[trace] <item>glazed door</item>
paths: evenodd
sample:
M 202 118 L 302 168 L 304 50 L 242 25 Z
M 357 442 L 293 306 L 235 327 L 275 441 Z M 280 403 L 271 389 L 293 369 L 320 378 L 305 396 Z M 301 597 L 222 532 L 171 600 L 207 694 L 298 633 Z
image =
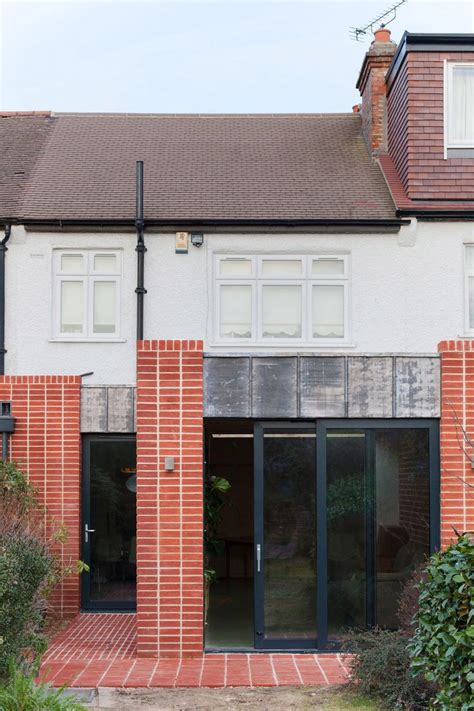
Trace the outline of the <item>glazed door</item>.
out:
M 136 605 L 136 454 L 135 436 L 91 436 L 84 439 L 82 547 L 82 558 L 88 565 L 91 571 L 82 574 L 82 608 L 88 610 L 125 610 L 134 609 Z
M 317 589 L 316 560 L 316 432 L 314 424 L 256 423 L 254 436 L 255 454 L 255 648 L 291 649 L 312 648 L 317 647 L 317 618 L 316 611 Z

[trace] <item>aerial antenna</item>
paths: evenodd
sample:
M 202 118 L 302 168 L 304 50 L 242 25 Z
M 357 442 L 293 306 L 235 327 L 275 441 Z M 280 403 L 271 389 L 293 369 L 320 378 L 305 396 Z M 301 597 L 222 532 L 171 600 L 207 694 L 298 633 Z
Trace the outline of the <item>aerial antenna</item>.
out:
M 380 27 L 382 28 L 393 21 L 397 15 L 397 10 L 401 5 L 405 4 L 408 0 L 399 0 L 385 11 L 384 13 L 371 20 L 368 24 L 363 27 L 352 27 L 350 30 L 350 34 L 353 39 L 360 42 L 362 36 L 366 35 L 370 31 L 371 35 L 374 31 L 374 26 L 381 22 Z

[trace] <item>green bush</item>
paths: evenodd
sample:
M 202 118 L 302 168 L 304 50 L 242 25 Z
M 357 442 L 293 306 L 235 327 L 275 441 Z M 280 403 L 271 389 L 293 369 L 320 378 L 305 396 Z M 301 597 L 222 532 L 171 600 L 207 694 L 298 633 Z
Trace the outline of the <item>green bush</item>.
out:
M 412 641 L 409 646 L 412 668 L 419 675 L 430 681 L 436 681 L 439 688 L 434 704 L 445 711 L 466 711 L 474 709 L 474 535 L 465 534 L 459 537 L 456 543 L 433 555 L 426 570 L 426 579 L 420 583 L 419 609 L 416 615 L 416 630 Z
M 72 698 L 65 696 L 62 689 L 53 689 L 45 683 L 35 683 L 36 670 L 25 673 L 20 669 L 11 665 L 8 684 L 0 687 L 0 711 L 85 711 L 85 707 Z

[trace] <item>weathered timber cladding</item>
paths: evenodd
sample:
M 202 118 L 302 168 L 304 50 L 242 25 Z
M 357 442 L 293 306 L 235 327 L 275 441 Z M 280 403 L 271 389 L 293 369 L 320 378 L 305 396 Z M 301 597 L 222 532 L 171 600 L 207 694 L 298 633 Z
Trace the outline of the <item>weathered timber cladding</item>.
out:
M 252 356 L 226 357 L 209 355 L 205 358 L 204 417 L 252 417 L 256 418 L 333 417 L 440 417 L 440 385 L 439 358 L 435 356 L 316 356 L 309 355 L 281 356 Z
M 82 386 L 81 391 L 81 433 L 135 433 L 135 388 L 128 386 Z

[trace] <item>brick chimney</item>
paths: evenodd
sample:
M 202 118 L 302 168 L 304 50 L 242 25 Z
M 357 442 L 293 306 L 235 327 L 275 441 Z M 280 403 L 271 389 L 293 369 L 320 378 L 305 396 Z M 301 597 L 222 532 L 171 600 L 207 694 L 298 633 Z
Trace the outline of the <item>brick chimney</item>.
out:
M 374 38 L 368 51 L 365 56 L 356 86 L 359 90 L 362 98 L 361 111 L 363 134 L 370 151 L 374 153 L 386 152 L 387 146 L 386 93 L 385 76 L 396 51 L 396 44 L 390 40 L 390 30 L 382 27 L 375 31 Z

